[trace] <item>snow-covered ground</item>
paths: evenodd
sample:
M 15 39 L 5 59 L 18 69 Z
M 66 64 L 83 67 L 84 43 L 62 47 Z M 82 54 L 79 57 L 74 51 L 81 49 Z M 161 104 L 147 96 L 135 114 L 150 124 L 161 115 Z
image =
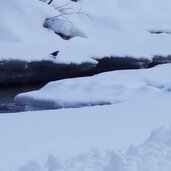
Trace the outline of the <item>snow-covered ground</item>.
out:
M 19 94 L 15 99 L 18 103 L 26 106 L 26 110 L 47 109 L 51 109 L 79 107 L 85 106 L 102 105 L 107 105 L 121 103 L 126 103 L 135 102 L 140 100 L 144 101 L 147 99 L 160 98 L 161 96 L 165 96 L 168 98 L 170 94 L 171 84 L 171 80 L 169 76 L 167 76 L 171 74 L 171 64 L 165 64 L 152 68 L 148 69 L 132 70 L 127 70 L 108 72 L 89 77 L 66 79 L 58 81 L 50 82 L 46 86 L 39 90 L 25 93 Z
M 73 109 L 63 109 L 51 111 L 43 111 L 20 113 L 14 114 L 0 115 L 0 135 L 1 139 L 0 144 L 0 170 L 7 171 L 18 171 L 52 171 L 61 170 L 78 171 L 82 170 L 85 171 L 89 170 L 94 171 L 100 170 L 107 171 L 150 171 L 154 170 L 159 171 L 170 171 L 170 167 L 171 133 L 170 129 L 155 131 L 145 144 L 144 142 L 149 136 L 153 129 L 163 126 L 169 127 L 171 118 L 170 112 L 171 108 L 170 102 L 171 98 L 170 92 L 166 92 L 159 95 L 157 93 L 146 99 L 139 98 L 139 100 L 116 104 L 112 105 L 88 107 Z M 127 153 L 128 146 L 133 144 L 129 149 Z
M 145 70 L 117 71 L 100 74 L 94 77 L 70 79 L 50 83 L 38 92 L 39 96 L 44 89 L 49 96 L 53 94 L 47 91 L 55 90 L 61 83 L 64 88 L 63 96 L 67 99 L 73 90 L 73 86 L 78 85 L 75 89 L 78 89 L 80 100 L 84 99 L 86 92 L 88 98 L 94 90 L 94 100 L 102 99 L 103 95 L 105 101 L 108 94 L 112 103 L 115 98 L 123 99 L 120 103 L 114 103 L 110 105 L 66 109 L 38 111 L 4 115 L 0 115 L 0 170 L 7 171 L 80 171 L 85 171 L 89 170 L 94 171 L 160 171 L 170 171 L 171 166 L 170 163 L 171 158 L 170 154 L 171 150 L 171 131 L 169 127 L 171 118 L 170 112 L 171 108 L 170 80 L 169 78 L 171 65 L 168 64 Z M 73 94 L 72 98 L 78 99 L 77 94 Z M 62 90 L 59 88 L 59 96 Z M 157 130 L 150 134 L 153 129 Z M 109 88 L 103 90 L 100 88 Z M 167 128 L 159 128 L 163 126 Z
M 49 83 L 40 90 L 21 94 L 16 97 L 16 101 L 26 105 L 27 109 L 63 108 L 56 110 L 28 111 L 20 113 L 0 115 L 0 171 L 171 171 L 171 165 L 171 104 L 171 64 L 165 64 L 150 69 L 115 71 L 101 74 L 90 77 L 67 79 Z M 58 63 L 76 63 L 89 62 L 96 63 L 95 58 L 100 58 L 106 56 L 125 56 L 150 58 L 156 55 L 166 56 L 171 54 L 170 44 L 171 40 L 171 23 L 170 12 L 171 0 L 110 0 L 106 1 L 92 0 L 81 0 L 77 2 L 54 0 L 51 6 L 37 0 L 0 0 L 0 20 L 1 24 L 0 31 L 0 60 L 16 59 L 29 61 L 36 60 L 52 60 Z M 60 15 L 56 20 L 50 20 L 46 23 L 50 29 L 42 28 L 46 18 Z M 69 40 L 64 40 L 53 31 L 73 37 Z M 52 59 L 48 54 L 56 50 L 60 51 L 56 59 Z M 63 17 L 60 12 L 73 13 Z M 164 32 L 158 35 L 154 32 Z
M 51 6 L 37 0 L 12 0 L 8 1 L 0 1 L 0 21 L 1 25 L 0 30 L 1 35 L 0 40 L 1 48 L 0 55 L 0 59 L 15 59 L 31 61 L 32 60 L 52 60 L 55 62 L 69 63 L 96 62 L 93 58 L 98 58 L 114 56 L 129 56 L 137 58 L 151 58 L 156 55 L 166 56 L 171 54 L 171 50 L 170 46 L 171 38 L 170 34 L 171 28 L 170 10 L 171 2 L 170 0 L 143 0 L 115 0 L 103 1 L 95 0 L 91 1 L 85 0 L 81 0 L 77 2 L 73 2 L 69 0 L 54 0 Z M 43 28 L 44 20 L 54 16 L 60 16 L 55 20 L 49 20 L 47 24 L 49 25 L 50 29 Z M 64 40 L 59 36 L 54 33 L 54 31 L 73 37 L 71 40 Z M 60 52 L 57 59 L 53 59 L 48 55 L 52 52 L 57 50 L 61 51 Z M 161 34 L 152 34 L 149 32 L 156 32 L 165 32 Z M 69 15 L 61 15 L 61 13 L 72 13 Z M 57 10 L 53 8 L 57 6 Z M 72 14 L 76 12 L 78 14 Z

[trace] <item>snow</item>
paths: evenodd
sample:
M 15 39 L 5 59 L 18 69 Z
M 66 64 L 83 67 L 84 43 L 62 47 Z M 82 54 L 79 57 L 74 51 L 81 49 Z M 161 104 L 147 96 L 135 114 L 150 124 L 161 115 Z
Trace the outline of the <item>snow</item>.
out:
M 146 142 L 139 146 L 130 146 L 126 153 L 119 151 L 116 152 L 112 151 L 103 153 L 99 153 L 97 150 L 92 150 L 86 153 L 78 155 L 78 156 L 66 161 L 62 162 L 58 160 L 55 156 L 49 155 L 44 163 L 39 164 L 38 162 L 30 162 L 25 165 L 19 170 L 24 171 L 29 168 L 32 167 L 32 168 L 36 166 L 38 171 L 41 170 L 58 170 L 62 171 L 64 170 L 68 171 L 81 170 L 86 170 L 97 171 L 95 170 L 104 171 L 113 171 L 111 170 L 118 171 L 149 171 L 153 170 L 158 171 L 169 171 L 171 167 L 171 162 L 170 164 L 171 157 L 170 152 L 171 154 L 171 144 L 165 143 L 165 141 L 162 141 L 162 138 L 166 139 L 170 139 L 171 129 L 162 128 L 155 130 L 155 134 L 153 133 L 150 135 L 154 138 L 149 138 Z M 159 138 L 162 142 L 160 143 L 154 139 Z
M 103 106 L 86 107 L 82 108 L 70 109 L 50 110 L 12 114 L 0 115 L 0 134 L 1 138 L 0 145 L 0 170 L 7 171 L 18 171 L 18 167 L 22 171 L 43 170 L 47 171 L 49 167 L 56 167 L 60 165 L 68 170 L 97 170 L 99 166 L 101 171 L 106 169 L 110 171 L 115 167 L 119 170 L 121 166 L 116 166 L 115 162 L 119 162 L 124 167 L 128 167 L 127 170 L 129 170 L 129 166 L 135 165 L 134 170 L 139 171 L 136 168 L 142 167 L 142 171 L 145 171 L 150 165 L 151 170 L 155 170 L 157 166 L 159 169 L 168 170 L 170 161 L 170 130 L 159 129 L 159 131 L 154 131 L 152 135 L 145 141 L 153 129 L 162 126 L 169 127 L 171 118 L 170 112 L 171 110 L 170 101 L 171 99 L 170 92 L 168 92 L 159 96 L 157 94 L 150 98 L 133 101 L 111 105 Z M 154 162 L 160 163 L 164 162 L 168 165 L 158 165 Z M 127 150 L 132 143 L 134 145 L 128 150 L 130 154 L 127 154 Z M 116 160 L 114 157 L 113 151 L 117 156 Z M 53 158 L 48 156 L 55 156 Z M 39 166 L 39 169 L 35 169 Z
M 49 83 L 49 84 L 39 91 L 37 91 L 37 98 L 46 99 L 44 105 L 46 105 L 47 98 L 55 99 L 58 94 L 70 100 L 87 100 L 93 92 L 94 100 L 105 99 L 109 96 L 109 100 L 113 101 L 112 97 L 123 99 L 118 103 L 113 103 L 109 105 L 62 109 L 56 110 L 49 110 L 3 115 L 0 116 L 0 133 L 1 137 L 0 148 L 0 170 L 7 171 L 13 170 L 26 171 L 54 171 L 58 170 L 63 171 L 78 171 L 82 170 L 101 171 L 149 171 L 153 170 L 160 171 L 170 171 L 171 166 L 170 163 L 171 158 L 170 154 L 171 150 L 171 128 L 169 128 L 171 117 L 170 113 L 171 109 L 170 103 L 171 99 L 170 88 L 170 72 L 171 64 L 167 64 L 148 69 L 115 71 L 113 72 L 104 73 L 91 77 L 68 79 Z M 78 94 L 72 94 L 76 89 Z M 32 92 L 25 95 L 32 95 L 34 97 Z M 63 93 L 60 86 L 64 89 Z M 85 99 L 85 93 L 88 95 Z M 42 92 L 44 92 L 45 98 Z
M 1 37 L 0 41 L 1 47 L 0 58 L 5 60 L 12 59 L 24 60 L 29 61 L 52 60 L 48 55 L 54 51 L 59 50 L 60 52 L 57 59 L 52 61 L 58 63 L 77 63 L 77 64 L 85 62 L 96 63 L 96 58 L 101 58 L 107 56 L 118 56 L 122 57 L 129 56 L 137 58 L 148 58 L 150 59 L 156 55 L 166 56 L 171 54 L 170 44 L 171 38 L 170 34 L 171 29 L 170 8 L 171 2 L 167 0 L 162 1 L 158 0 L 147 0 L 143 1 L 139 0 L 118 0 L 100 1 L 96 0 L 92 1 L 87 1 L 83 0 L 76 2 L 72 2 L 68 0 L 62 1 L 53 0 L 52 7 L 38 0 L 18 0 L 17 2 L 14 0 L 9 1 L 0 1 L 0 19 L 1 25 L 0 29 Z M 74 38 L 68 40 L 64 40 L 53 32 L 61 32 Z M 48 20 L 49 29 L 43 27 L 45 19 L 55 16 L 60 16 L 55 20 Z M 162 34 L 150 34 L 154 31 L 158 31 L 165 32 Z M 70 15 L 63 15 L 66 13 L 70 13 Z
M 0 115 L 0 171 L 7 171 L 171 171 L 171 117 L 170 113 L 171 109 L 170 103 L 171 99 L 171 63 L 148 69 L 115 71 L 103 73 L 90 77 L 76 78 L 50 82 L 40 90 L 19 94 L 15 99 L 18 103 L 26 105 L 26 110 L 53 109 L 57 110 L 30 111 Z M 171 25 L 170 12 L 171 0 L 122 0 L 94 1 L 82 0 L 75 2 L 54 0 L 51 6 L 37 0 L 16 0 L 2 1 L 0 3 L 0 43 L 1 47 L 0 60 L 21 60 L 32 61 L 51 60 L 57 63 L 81 63 L 86 62 L 97 63 L 96 58 L 115 56 L 125 57 L 146 58 L 150 59 L 154 56 L 166 56 L 171 54 L 170 44 L 171 40 Z M 47 24 L 49 29 L 43 27 L 44 21 L 52 16 L 60 16 L 55 20 L 49 20 Z M 53 31 L 73 37 L 69 40 L 64 40 Z M 60 51 L 56 59 L 50 59 L 49 54 L 56 50 Z M 72 13 L 66 17 L 61 15 L 65 13 Z M 154 31 L 163 33 L 155 35 Z M 80 14 L 72 14 L 79 10 Z
M 132 101 L 136 101 L 140 99 L 146 100 L 152 97 L 160 98 L 160 96 L 164 96 L 170 91 L 171 87 L 171 81 L 168 75 L 171 74 L 171 64 L 162 65 L 149 69 L 133 70 L 127 70 L 108 72 L 96 75 L 91 77 L 87 77 L 67 79 L 51 82 L 49 83 L 41 89 L 36 91 L 28 92 L 20 94 L 15 97 L 16 102 L 20 104 L 24 104 L 26 106 L 26 110 L 49 109 L 67 108 L 88 106 L 101 105 L 106 105 L 122 103 L 126 103 Z

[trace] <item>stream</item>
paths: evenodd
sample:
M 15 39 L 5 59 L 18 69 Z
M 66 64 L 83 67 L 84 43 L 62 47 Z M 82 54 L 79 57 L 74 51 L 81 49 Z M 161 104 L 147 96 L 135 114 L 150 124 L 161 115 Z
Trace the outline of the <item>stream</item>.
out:
M 24 106 L 19 105 L 15 103 L 14 98 L 17 94 L 24 92 L 40 89 L 43 85 L 23 85 L 17 86 L 18 85 L 14 86 L 6 86 L 0 87 L 0 114 L 5 113 L 13 113 L 20 112 L 24 111 Z
M 75 64 L 56 64 L 52 62 L 46 61 L 35 62 L 15 61 L 0 61 L 0 76 L 1 74 L 0 81 L 0 113 L 12 113 L 24 111 L 24 106 L 19 105 L 15 103 L 14 99 L 17 94 L 30 91 L 39 89 L 48 82 L 67 78 L 71 78 L 87 76 L 92 76 L 96 74 L 108 71 L 120 70 L 129 69 L 133 69 L 150 68 L 155 66 L 159 64 L 171 63 L 171 56 L 164 57 L 156 56 L 151 60 L 140 58 L 142 59 L 137 59 L 129 57 L 121 58 L 123 57 L 105 57 L 101 59 L 97 60 L 98 64 L 94 66 L 94 64 L 84 63 L 79 65 Z

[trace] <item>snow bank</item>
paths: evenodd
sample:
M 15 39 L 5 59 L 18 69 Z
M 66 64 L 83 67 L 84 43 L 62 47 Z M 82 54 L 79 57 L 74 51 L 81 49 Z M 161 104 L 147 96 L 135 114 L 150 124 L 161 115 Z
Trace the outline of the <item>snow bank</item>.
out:
M 145 99 L 153 97 L 154 95 L 159 97 L 163 94 L 169 93 L 171 87 L 171 81 L 168 75 L 171 74 L 171 64 L 161 65 L 151 69 L 131 70 L 115 71 L 101 74 L 90 77 L 79 78 L 69 79 L 62 80 L 49 83 L 44 87 L 41 90 L 25 93 L 20 94 L 15 97 L 16 102 L 20 104 L 24 104 L 26 106 L 26 110 L 49 109 L 78 107 L 100 105 L 107 105 L 112 104 L 125 103 L 129 101 L 135 101 L 141 99 Z
M 153 171 L 151 170 L 160 171 L 170 171 L 171 167 L 171 139 L 171 129 L 161 128 L 153 131 L 150 137 L 146 142 L 139 146 L 131 145 L 126 153 L 119 151 L 110 151 L 101 153 L 95 150 L 92 150 L 86 153 L 79 154 L 79 155 L 73 158 L 62 161 L 58 160 L 58 158 L 50 154 L 47 158 L 44 163 L 40 163 L 37 161 L 31 161 L 20 167 L 18 171 L 51 171 L 55 170 L 64 171 L 80 171 L 80 170 L 84 171 L 88 170 L 95 171 Z
M 146 98 L 141 98 L 124 103 L 120 103 L 112 105 L 98 106 L 70 109 L 65 109 L 19 113 L 13 114 L 0 115 L 0 135 L 1 139 L 0 144 L 0 170 L 7 171 L 18 171 L 19 167 L 23 171 L 42 171 L 54 168 L 57 169 L 57 164 L 59 170 L 65 168 L 68 170 L 89 170 L 98 170 L 106 168 L 112 168 L 123 169 L 120 165 L 116 166 L 111 164 L 117 161 L 124 167 L 128 166 L 133 167 L 135 162 L 135 168 L 141 165 L 143 169 L 148 168 L 148 163 L 152 171 L 155 167 L 162 168 L 158 164 L 166 162 L 165 168 L 163 165 L 163 170 L 165 170 L 170 159 L 170 129 L 167 130 L 155 131 L 149 139 L 144 144 L 142 148 L 140 144 L 150 135 L 150 133 L 153 129 L 163 126 L 167 127 L 170 125 L 171 115 L 170 116 L 171 107 L 170 103 L 171 99 L 171 95 L 166 90 L 166 93 L 154 93 L 153 96 Z M 129 154 L 125 153 L 131 144 L 135 144 L 135 148 L 131 148 Z M 110 152 L 114 150 L 114 154 L 105 154 L 106 150 Z M 119 160 L 114 159 L 115 154 Z M 123 152 L 117 152 L 118 148 Z M 92 148 L 94 152 L 90 151 Z
M 143 1 L 139 0 L 112 0 L 99 2 L 98 0 L 90 1 L 85 1 L 81 0 L 77 2 L 72 2 L 69 0 L 62 1 L 54 0 L 51 6 L 37 0 L 18 0 L 17 2 L 14 0 L 9 1 L 0 1 L 0 20 L 1 24 L 0 31 L 0 42 L 1 46 L 0 59 L 15 59 L 31 61 L 34 60 L 52 60 L 58 63 L 78 63 L 89 62 L 94 63 L 96 58 L 115 56 L 120 56 L 122 57 L 129 56 L 137 58 L 151 58 L 156 55 L 166 56 L 171 54 L 170 42 L 171 38 L 170 34 L 171 28 L 170 10 L 171 2 L 167 0 L 162 1 L 158 0 L 147 0 Z M 61 33 L 74 38 L 66 41 L 53 32 Z M 56 60 L 52 59 L 49 55 L 51 52 L 59 50 L 60 52 Z M 56 19 L 50 20 L 46 23 L 48 25 L 49 29 L 43 27 L 44 22 L 46 19 L 55 16 L 60 16 Z M 71 15 L 63 15 L 68 12 Z M 160 34 L 151 34 L 153 33 L 162 33 Z M 57 6 L 57 10 L 53 8 Z

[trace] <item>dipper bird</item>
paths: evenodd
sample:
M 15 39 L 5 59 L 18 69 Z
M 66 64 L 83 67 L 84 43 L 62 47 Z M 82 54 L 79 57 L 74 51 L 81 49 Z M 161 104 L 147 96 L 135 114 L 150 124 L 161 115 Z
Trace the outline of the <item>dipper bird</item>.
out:
M 57 54 L 58 56 L 59 51 L 55 51 L 55 52 L 50 53 L 50 57 L 51 56 L 54 58 L 56 58 Z

